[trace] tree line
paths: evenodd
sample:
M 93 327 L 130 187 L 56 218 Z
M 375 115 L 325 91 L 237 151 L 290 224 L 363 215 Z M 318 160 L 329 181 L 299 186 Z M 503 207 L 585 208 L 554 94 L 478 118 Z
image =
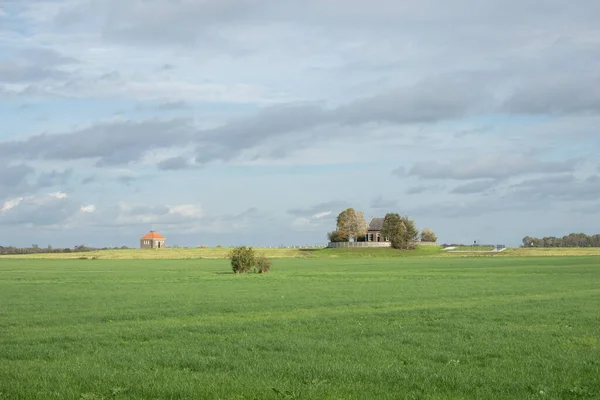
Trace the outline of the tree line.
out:
M 571 233 L 562 237 L 548 237 L 538 238 L 527 236 L 522 239 L 523 247 L 600 247 L 600 234 L 589 236 L 583 233 Z
M 1 246 L 0 247 L 0 255 L 16 255 L 35 254 L 58 253 L 71 253 L 88 252 L 101 250 L 105 250 L 128 249 L 128 247 L 126 246 L 110 248 L 111 247 L 96 248 L 83 245 L 77 245 L 72 248 L 54 248 L 50 245 L 46 247 L 41 247 L 36 244 L 34 244 L 30 247 Z
M 387 213 L 384 218 L 383 226 L 381 230 L 381 234 L 390 241 L 393 248 L 400 249 L 410 249 L 414 248 L 414 243 L 420 240 L 424 242 L 436 242 L 437 238 L 434 232 L 430 229 L 426 228 L 419 232 L 414 221 L 406 216 L 401 216 L 397 213 Z M 368 230 L 368 225 L 362 212 L 349 207 L 337 216 L 336 225 L 337 229 L 327 234 L 329 241 L 334 242 L 347 242 L 352 239 L 358 242 L 366 241 L 366 234 Z

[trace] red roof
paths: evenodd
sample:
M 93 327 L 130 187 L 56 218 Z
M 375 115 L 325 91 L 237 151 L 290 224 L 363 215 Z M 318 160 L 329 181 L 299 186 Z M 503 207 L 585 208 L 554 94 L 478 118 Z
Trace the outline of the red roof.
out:
M 153 231 L 150 232 L 142 237 L 141 239 L 165 239 L 165 237 Z

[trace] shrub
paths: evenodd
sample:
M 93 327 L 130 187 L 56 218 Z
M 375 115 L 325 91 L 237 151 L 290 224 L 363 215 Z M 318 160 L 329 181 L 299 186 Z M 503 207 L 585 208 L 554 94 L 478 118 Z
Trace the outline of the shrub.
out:
M 343 235 L 340 231 L 336 230 L 328 233 L 327 236 L 330 242 L 345 242 L 349 241 L 349 237 Z
M 250 247 L 240 246 L 236 247 L 232 250 L 230 255 L 233 272 L 237 274 L 242 273 L 248 273 L 256 264 L 256 260 L 254 250 Z
M 256 259 L 257 271 L 260 274 L 267 273 L 270 271 L 271 267 L 271 262 L 265 255 L 261 255 Z
M 421 235 L 421 241 L 426 242 L 435 242 L 437 241 L 437 237 L 434 232 L 430 229 L 428 228 L 426 228 L 422 230 Z

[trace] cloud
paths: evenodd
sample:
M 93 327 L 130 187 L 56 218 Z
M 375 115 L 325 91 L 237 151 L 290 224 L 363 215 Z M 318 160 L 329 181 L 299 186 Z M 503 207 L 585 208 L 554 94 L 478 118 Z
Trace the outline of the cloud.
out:
M 194 129 L 189 119 L 173 119 L 168 121 L 154 120 L 149 120 L 141 122 L 128 121 L 122 122 L 102 123 L 67 133 L 34 135 L 24 140 L 17 140 L 0 143 L 0 155 L 6 159 L 23 158 L 33 158 L 37 159 L 70 161 L 86 159 L 97 159 L 97 166 L 101 167 L 126 164 L 140 159 L 146 151 L 158 148 L 166 148 L 176 145 L 182 145 L 190 142 Z
M 349 207 L 345 201 L 332 201 L 328 202 L 320 203 L 304 209 L 290 209 L 287 212 L 295 217 L 291 223 L 291 228 L 302 231 L 311 231 L 317 229 L 327 229 L 334 224 L 335 219 L 340 212 Z
M 600 175 L 591 175 L 585 178 L 578 178 L 571 174 L 561 175 L 528 180 L 509 186 L 509 192 L 513 197 L 527 200 L 528 201 L 551 201 L 555 200 L 564 201 L 574 201 L 595 200 L 600 197 Z
M 55 193 L 50 193 L 49 196 L 58 199 L 64 199 L 68 198 L 68 194 L 67 194 L 63 192 L 53 192 Z
M 461 180 L 484 179 L 500 179 L 523 175 L 539 173 L 555 173 L 572 172 L 577 164 L 578 160 L 557 161 L 541 161 L 529 156 L 515 156 L 494 155 L 485 157 L 477 156 L 470 159 L 463 159 L 447 161 L 442 163 L 437 161 L 415 163 L 408 173 L 409 175 L 419 177 L 423 179 L 446 179 Z
M 61 186 L 66 184 L 73 175 L 73 169 L 67 169 L 63 171 L 58 171 L 54 170 L 49 172 L 40 174 L 37 180 L 37 186 L 41 188 L 46 187 Z
M 330 201 L 328 202 L 320 203 L 307 208 L 298 209 L 298 208 L 293 209 L 289 209 L 287 212 L 292 215 L 298 217 L 305 217 L 309 218 L 320 219 L 333 213 L 337 216 L 340 212 L 349 207 L 348 203 L 345 201 Z
M 51 48 L 37 47 L 29 47 L 19 48 L 14 50 L 9 47 L 5 47 L 0 44 L 0 51 L 4 54 L 4 59 L 0 60 L 0 83 L 10 83 L 14 84 L 35 82 L 49 80 L 63 80 L 69 78 L 70 74 L 59 67 L 71 64 L 76 63 L 74 59 L 63 55 Z
M 387 122 L 401 124 L 427 122 L 433 122 L 464 117 L 470 112 L 480 108 L 485 103 L 491 100 L 490 95 L 484 91 L 484 87 L 471 80 L 464 80 L 457 76 L 446 76 L 427 79 L 412 86 L 399 88 L 393 91 L 369 98 L 356 101 L 338 108 L 334 113 L 336 119 L 343 123 L 352 124 L 362 124 L 374 122 Z
M 22 164 L 9 166 L 0 164 L 0 197 L 4 193 L 18 192 L 21 189 L 27 185 L 27 178 L 34 173 L 34 169 L 28 165 Z
M 20 226 L 33 227 L 56 227 L 65 223 L 75 214 L 79 211 L 79 207 L 75 202 L 71 201 L 65 193 L 59 192 L 45 195 L 23 197 L 9 200 L 5 202 L 0 213 L 0 225 L 4 225 L 16 227 Z
M 408 188 L 407 187 L 406 193 L 411 195 L 418 194 L 435 191 L 436 189 L 440 189 L 442 187 L 438 185 L 415 185 L 417 186 L 412 186 Z
M 96 211 L 96 206 L 92 204 L 88 205 L 84 205 L 80 207 L 80 210 L 83 212 L 88 213 L 92 213 Z
M 166 102 L 160 103 L 157 107 L 157 109 L 163 111 L 182 110 L 188 108 L 189 108 L 189 106 L 186 102 L 182 101 L 168 101 Z
M 494 187 L 499 183 L 495 180 L 481 180 L 467 183 L 463 185 L 458 186 L 452 189 L 451 193 L 456 194 L 473 194 L 485 192 Z
M 182 118 L 167 120 L 123 121 L 98 124 L 67 133 L 33 135 L 26 140 L 0 143 L 0 155 L 7 157 L 31 157 L 53 160 L 97 159 L 97 166 L 102 167 L 126 164 L 140 160 L 146 151 L 196 144 L 195 163 L 204 164 L 214 161 L 230 161 L 237 158 L 245 151 L 271 142 L 284 140 L 293 141 L 298 146 L 309 146 L 312 141 L 320 139 L 314 135 L 321 133 L 317 127 L 332 126 L 331 132 L 343 132 L 339 127 L 346 125 L 359 125 L 382 122 L 405 124 L 417 122 L 428 122 L 460 117 L 468 107 L 467 103 L 474 105 L 481 103 L 469 89 L 463 106 L 457 99 L 454 83 L 448 83 L 452 98 L 442 98 L 439 91 L 444 82 L 425 82 L 412 86 L 403 87 L 394 92 L 354 101 L 330 110 L 318 104 L 297 103 L 281 105 L 264 108 L 254 116 L 234 120 L 212 129 L 199 129 L 191 119 Z M 163 163 L 158 166 L 163 169 L 180 169 L 188 166 L 179 156 Z M 335 139 L 333 134 L 328 140 Z
M 158 163 L 157 166 L 160 170 L 168 171 L 194 168 L 195 166 L 191 160 L 187 158 L 182 156 L 177 156 L 179 157 L 174 157 L 163 160 Z
M 372 200 L 370 204 L 370 207 L 374 209 L 394 209 L 398 207 L 399 201 L 395 199 L 384 199 L 384 197 L 380 195 Z

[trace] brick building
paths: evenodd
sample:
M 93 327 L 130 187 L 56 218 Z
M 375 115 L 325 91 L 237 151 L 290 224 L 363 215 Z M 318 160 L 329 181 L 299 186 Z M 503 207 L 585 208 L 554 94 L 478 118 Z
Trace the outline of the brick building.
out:
M 155 248 L 157 249 L 165 247 L 165 237 L 159 234 L 154 231 L 150 231 L 149 233 L 141 237 L 140 242 L 140 248 L 145 249 Z

